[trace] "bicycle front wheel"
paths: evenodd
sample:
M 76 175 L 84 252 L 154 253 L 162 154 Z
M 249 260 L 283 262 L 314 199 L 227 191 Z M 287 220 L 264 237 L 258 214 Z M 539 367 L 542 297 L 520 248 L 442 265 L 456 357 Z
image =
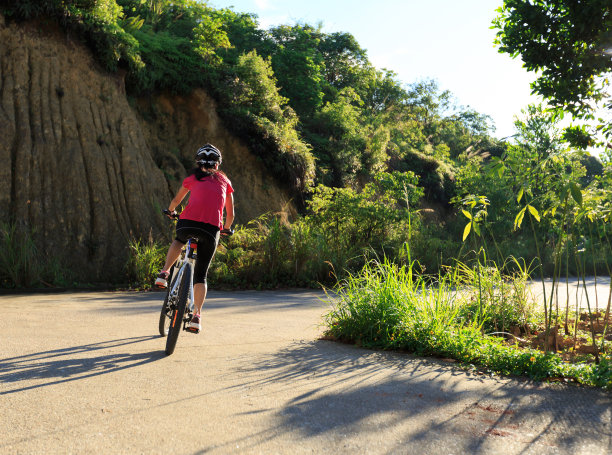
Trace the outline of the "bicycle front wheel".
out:
M 186 305 L 189 297 L 192 273 L 191 264 L 187 263 L 183 272 L 179 288 L 177 303 L 172 313 L 171 321 L 168 334 L 165 351 L 166 355 L 171 355 L 174 351 L 180 331 L 182 330 L 184 314 L 186 309 Z

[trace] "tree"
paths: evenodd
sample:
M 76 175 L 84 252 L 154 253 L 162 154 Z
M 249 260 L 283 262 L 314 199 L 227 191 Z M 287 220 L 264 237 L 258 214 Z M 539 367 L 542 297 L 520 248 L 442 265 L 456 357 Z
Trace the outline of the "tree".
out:
M 323 57 L 325 65 L 324 73 L 326 82 L 338 89 L 342 89 L 358 81 L 357 68 L 369 65 L 366 51 L 360 47 L 354 36 L 348 33 L 338 32 L 328 34 L 324 34 L 321 39 L 318 48 Z
M 366 148 L 366 136 L 363 130 L 362 101 L 352 88 L 344 88 L 333 102 L 327 102 L 315 116 L 309 126 L 310 130 L 307 137 L 314 146 L 319 160 L 318 170 L 324 182 L 329 185 L 340 187 L 350 185 L 356 175 L 361 169 L 361 156 Z
M 230 42 L 232 47 L 217 50 L 224 63 L 230 66 L 235 65 L 241 55 L 256 50 L 257 54 L 265 58 L 269 57 L 275 47 L 275 45 L 267 32 L 258 28 L 257 17 L 253 14 L 235 12 L 229 9 L 225 9 L 215 11 L 221 17 Z
M 323 68 L 323 76 L 324 80 L 322 85 L 324 94 L 324 102 L 333 101 L 340 90 L 347 87 L 351 87 L 356 90 L 359 95 L 362 96 L 364 81 L 363 73 L 371 66 L 367 58 L 366 51 L 361 48 L 355 38 L 349 33 L 336 32 L 331 34 L 323 34 L 318 46 L 318 50 L 322 57 L 324 65 Z
M 499 15 L 493 22 L 498 29 L 496 43 L 500 46 L 499 51 L 515 57 L 520 55 L 527 70 L 541 72 L 532 86 L 533 91 L 547 99 L 552 106 L 562 108 L 576 116 L 589 116 L 594 108 L 592 101 L 601 101 L 606 95 L 605 90 L 609 83 L 606 78 L 599 78 L 612 70 L 612 58 L 609 51 L 612 46 L 612 21 L 610 0 L 505 0 L 503 6 L 497 10 Z
M 233 91 L 234 95 L 233 102 L 237 105 L 247 107 L 250 113 L 256 116 L 260 116 L 265 117 L 274 122 L 282 122 L 284 110 L 289 109 L 286 105 L 288 100 L 279 94 L 274 75 L 270 63 L 270 59 L 265 60 L 261 57 L 254 50 L 246 54 L 241 55 L 235 67 L 237 77 L 233 85 Z
M 290 100 L 290 104 L 300 117 L 311 115 L 321 107 L 323 98 L 322 88 L 323 72 L 324 65 L 322 56 L 317 49 L 321 33 L 310 26 L 306 25 L 283 26 L 270 29 L 270 34 L 277 46 L 272 56 L 272 65 L 281 90 L 281 94 Z

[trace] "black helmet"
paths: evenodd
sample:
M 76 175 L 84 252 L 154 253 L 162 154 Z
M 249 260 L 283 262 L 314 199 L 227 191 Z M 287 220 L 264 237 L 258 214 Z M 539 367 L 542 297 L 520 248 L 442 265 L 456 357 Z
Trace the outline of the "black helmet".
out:
M 213 168 L 217 164 L 221 164 L 222 160 L 221 153 L 216 147 L 210 144 L 206 144 L 199 148 L 196 154 L 196 162 L 199 166 L 203 166 L 207 168 Z

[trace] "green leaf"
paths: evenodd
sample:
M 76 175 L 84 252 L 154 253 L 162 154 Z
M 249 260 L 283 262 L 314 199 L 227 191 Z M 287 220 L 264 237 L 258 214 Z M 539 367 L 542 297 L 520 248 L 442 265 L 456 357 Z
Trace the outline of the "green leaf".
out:
M 583 197 L 582 198 L 582 193 L 580 189 L 576 184 L 576 183 L 572 182 L 570 185 L 570 191 L 573 198 L 579 205 L 582 205 Z
M 519 204 L 523 196 L 524 190 L 524 189 L 525 188 L 521 187 L 517 196 L 517 201 Z
M 538 212 L 536 208 L 530 205 L 527 205 L 527 207 L 532 216 L 539 222 L 540 222 L 540 217 Z
M 515 218 L 514 223 L 514 228 L 515 230 L 521 227 L 521 226 L 524 216 L 526 208 L 523 208 L 517 215 Z
M 479 236 L 481 235 L 480 230 L 478 223 L 472 223 L 473 225 L 474 232 Z
M 462 210 L 462 212 L 467 218 L 471 220 L 472 219 L 472 215 L 468 212 L 466 210 Z
M 568 190 L 567 186 L 565 186 L 561 189 L 560 196 L 560 202 L 564 203 L 567 197 L 568 191 Z
M 464 229 L 463 236 L 463 241 L 465 241 L 469 234 L 471 229 L 472 223 L 472 222 L 468 223 L 467 223 Z

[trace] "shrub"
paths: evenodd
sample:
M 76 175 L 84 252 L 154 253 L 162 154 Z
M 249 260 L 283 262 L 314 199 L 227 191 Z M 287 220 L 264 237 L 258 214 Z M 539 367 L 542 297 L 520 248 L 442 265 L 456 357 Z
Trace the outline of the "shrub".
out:
M 326 260 L 326 245 L 322 242 L 319 230 L 313 228 L 301 219 L 290 225 L 283 221 L 280 217 L 269 214 L 265 214 L 245 226 L 238 228 L 231 238 L 220 245 L 210 270 L 211 282 L 226 286 L 250 288 L 273 288 L 281 286 L 296 286 L 317 287 L 319 282 L 329 282 L 334 278 L 329 275 L 330 262 Z

